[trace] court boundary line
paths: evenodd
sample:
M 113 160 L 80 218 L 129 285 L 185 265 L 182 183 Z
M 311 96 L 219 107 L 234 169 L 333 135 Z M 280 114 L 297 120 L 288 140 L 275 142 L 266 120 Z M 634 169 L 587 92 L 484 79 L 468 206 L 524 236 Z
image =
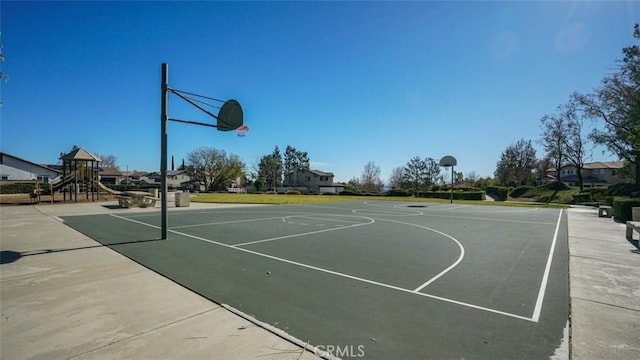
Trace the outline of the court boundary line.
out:
M 367 279 L 315 266 L 294 261 L 232 245 L 227 244 L 185 233 L 169 229 L 168 231 L 172 233 L 212 244 L 262 257 L 296 266 L 305 268 L 337 276 L 382 287 L 433 299 L 462 306 L 514 318 L 531 322 L 539 322 L 532 318 L 485 307 L 443 297 L 425 293 Z M 122 220 L 129 221 L 146 226 L 158 229 L 161 227 L 113 214 L 109 215 Z
M 422 284 L 412 291 L 416 292 L 420 291 L 447 273 L 458 265 L 463 259 L 465 255 L 465 250 L 463 245 L 456 239 L 452 236 L 443 232 L 426 226 L 393 220 L 387 219 L 377 219 L 380 221 L 387 221 L 397 223 L 403 225 L 416 227 L 437 233 L 450 239 L 454 241 L 458 246 L 460 250 L 460 254 L 458 258 L 455 262 L 432 278 Z
M 563 210 L 560 210 L 552 242 L 547 260 L 545 267 L 541 284 L 538 294 L 535 307 L 531 318 L 536 322 L 539 320 L 545 295 L 552 262 L 555 251 L 560 225 L 562 218 Z
M 187 225 L 177 226 L 171 227 L 169 228 L 178 229 L 185 228 L 202 226 L 221 225 L 231 224 L 244 222 L 248 222 L 265 221 L 269 220 L 282 219 L 282 215 L 277 217 L 262 218 L 252 219 L 240 220 L 236 220 L 217 222 L 199 224 Z
M 362 226 L 373 224 L 375 220 L 371 218 L 366 218 L 372 221 L 365 223 L 359 223 L 340 227 L 318 230 L 304 233 L 294 234 L 271 238 L 252 241 L 243 243 L 236 244 L 230 245 L 233 247 L 238 247 L 279 240 L 297 237 L 327 232 L 340 230 Z

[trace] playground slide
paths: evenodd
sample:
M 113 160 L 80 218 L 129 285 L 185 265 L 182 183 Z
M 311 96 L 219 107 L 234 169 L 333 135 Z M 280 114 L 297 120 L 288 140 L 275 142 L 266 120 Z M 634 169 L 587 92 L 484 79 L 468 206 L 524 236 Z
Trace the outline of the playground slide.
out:
M 72 173 L 63 178 L 59 181 L 55 183 L 51 183 L 51 190 L 56 191 L 73 182 L 75 177 L 73 173 Z
M 110 188 L 106 186 L 101 182 L 98 182 L 98 187 L 103 190 L 109 193 L 110 194 L 115 195 L 119 195 L 120 193 L 120 191 L 117 191 Z

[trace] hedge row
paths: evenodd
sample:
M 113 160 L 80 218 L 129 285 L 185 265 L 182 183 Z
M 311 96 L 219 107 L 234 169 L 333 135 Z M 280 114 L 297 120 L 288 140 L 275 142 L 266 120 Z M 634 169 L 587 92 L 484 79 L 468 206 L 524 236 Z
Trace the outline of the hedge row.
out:
M 10 184 L 0 185 L 0 194 L 18 194 L 31 193 L 33 192 L 35 188 L 34 184 L 25 184 L 13 183 L 15 184 Z
M 488 186 L 486 187 L 485 188 L 485 192 L 490 195 L 495 196 L 497 201 L 504 201 L 508 198 L 509 189 L 508 187 L 496 186 Z
M 453 191 L 453 200 L 484 200 L 484 192 L 480 191 L 476 192 L 457 192 Z M 432 192 L 417 192 L 416 197 L 426 198 L 449 199 L 451 198 L 451 192 L 436 192 L 430 191 Z
M 518 198 L 523 197 L 521 196 L 535 187 L 531 186 L 519 186 L 512 190 L 509 194 L 510 197 L 514 198 Z
M 618 197 L 613 200 L 613 215 L 615 219 L 624 222 L 632 220 L 632 207 L 640 207 L 640 198 L 618 198 Z
M 584 192 L 582 193 L 574 194 L 573 197 L 573 204 L 582 204 L 589 203 L 594 201 L 592 194 L 593 193 L 588 192 Z

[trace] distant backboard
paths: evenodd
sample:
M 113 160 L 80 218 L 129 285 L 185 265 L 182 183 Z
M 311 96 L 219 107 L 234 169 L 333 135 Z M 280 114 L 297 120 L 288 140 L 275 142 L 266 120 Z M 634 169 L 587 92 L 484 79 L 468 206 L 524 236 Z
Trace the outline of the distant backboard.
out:
M 239 127 L 243 125 L 243 111 L 238 101 L 231 99 L 225 102 L 220 109 L 217 118 L 217 130 L 222 131 L 229 131 L 238 129 Z
M 452 156 L 445 156 L 440 160 L 439 165 L 445 167 L 456 166 L 457 164 L 457 160 Z

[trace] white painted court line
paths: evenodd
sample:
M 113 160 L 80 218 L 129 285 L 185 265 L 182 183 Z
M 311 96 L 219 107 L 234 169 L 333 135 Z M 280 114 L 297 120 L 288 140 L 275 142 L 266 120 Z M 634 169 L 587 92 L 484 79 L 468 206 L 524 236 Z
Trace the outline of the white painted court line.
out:
M 111 216 L 120 219 L 143 225 L 157 229 L 161 229 L 161 227 L 142 222 L 142 221 L 135 220 L 121 216 L 113 214 L 108 214 Z
M 315 220 L 319 220 L 333 222 L 341 222 L 353 224 L 363 224 L 360 222 L 343 220 L 327 218 L 314 217 L 320 215 L 321 215 L 337 217 L 338 216 L 348 217 L 361 218 L 367 218 L 360 216 L 340 215 L 318 214 L 310 214 L 314 216 L 300 215 L 294 215 L 282 217 L 283 222 L 289 222 L 285 219 L 295 218 L 299 218 Z
M 314 231 L 302 233 L 283 236 L 265 239 L 247 242 L 238 244 L 229 245 L 233 247 L 238 247 L 267 242 L 285 239 L 298 237 L 315 234 L 333 231 L 346 229 L 361 226 L 372 224 L 376 220 L 369 218 L 370 222 L 364 223 L 360 223 L 339 227 L 335 228 L 331 228 Z
M 221 225 L 239 223 L 249 222 L 264 221 L 270 220 L 281 219 L 282 215 L 277 217 L 261 218 L 256 219 L 236 220 L 229 221 L 215 222 L 199 224 L 189 225 L 178 226 L 170 227 L 172 229 L 179 229 L 193 227 L 205 226 L 214 225 Z
M 552 225 L 556 223 L 542 222 L 523 220 L 516 220 L 504 219 L 488 218 L 476 217 L 458 216 L 446 215 L 428 214 L 424 214 L 424 216 L 433 217 L 437 217 L 457 219 L 479 220 L 484 221 L 508 222 L 515 223 L 523 223 L 541 225 Z
M 167 230 L 176 234 L 223 247 L 240 251 L 262 257 L 313 270 L 341 277 L 403 292 L 425 297 L 437 300 L 462 306 L 505 316 L 527 321 L 536 322 L 532 318 L 484 307 L 446 298 L 399 287 L 354 276 L 330 270 L 306 264 L 297 262 L 274 256 L 231 245 L 226 244 L 200 237 L 172 230 Z M 159 229 L 158 226 L 152 225 L 111 214 L 113 216 L 118 218 L 154 228 Z
M 553 239 L 547 260 L 543 276 L 542 281 L 538 294 L 536 303 L 532 317 L 533 322 L 538 322 L 540 316 L 547 285 L 552 261 L 555 250 L 558 234 L 563 212 L 563 210 L 560 210 L 557 222 Z
M 376 219 L 380 221 L 385 221 L 392 222 L 404 225 L 417 227 L 423 229 L 437 233 L 450 239 L 456 243 L 460 249 L 460 254 L 457 260 L 451 265 L 438 274 L 421 285 L 412 291 L 416 292 L 420 291 L 438 279 L 457 266 L 463 259 L 465 254 L 465 250 L 462 244 L 456 239 L 448 234 L 425 226 L 404 222 L 395 220 L 385 219 Z

